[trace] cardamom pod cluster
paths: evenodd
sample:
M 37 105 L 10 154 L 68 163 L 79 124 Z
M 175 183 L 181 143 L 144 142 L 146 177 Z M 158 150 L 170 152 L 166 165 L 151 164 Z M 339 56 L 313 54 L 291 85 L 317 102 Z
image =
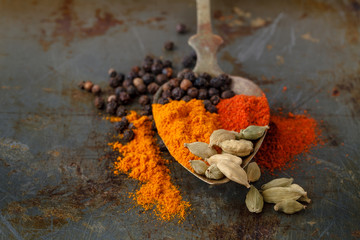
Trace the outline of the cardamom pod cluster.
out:
M 199 142 L 185 143 L 184 146 L 194 155 L 201 158 L 203 160 L 190 160 L 189 162 L 195 173 L 206 177 L 210 179 L 218 180 L 226 177 L 231 180 L 247 187 L 250 188 L 249 182 L 255 182 L 260 178 L 261 174 L 260 169 L 256 163 L 250 163 L 245 170 L 242 166 L 243 161 L 241 157 L 245 157 L 251 154 L 254 150 L 254 144 L 252 141 L 256 140 L 263 136 L 268 127 L 269 126 L 249 126 L 249 127 L 238 132 L 221 129 L 215 130 L 211 135 L 209 141 L 211 143 Z
M 248 209 L 251 212 L 259 213 L 262 210 L 264 202 L 270 203 L 274 203 L 274 210 L 283 212 L 287 214 L 293 214 L 302 210 L 306 208 L 306 206 L 299 202 L 305 202 L 309 203 L 312 201 L 308 198 L 307 193 L 300 185 L 293 183 L 294 179 L 292 178 L 279 178 L 271 181 L 261 186 L 261 190 L 259 191 L 253 186 L 251 186 L 249 191 L 247 194 L 245 202 Z

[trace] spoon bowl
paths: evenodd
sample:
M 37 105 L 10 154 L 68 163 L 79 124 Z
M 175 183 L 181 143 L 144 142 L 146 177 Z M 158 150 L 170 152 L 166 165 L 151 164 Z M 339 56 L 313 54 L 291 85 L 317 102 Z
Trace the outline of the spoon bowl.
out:
M 194 73 L 199 74 L 206 72 L 212 76 L 217 76 L 224 73 L 219 66 L 217 62 L 216 54 L 219 47 L 223 43 L 223 39 L 220 36 L 213 34 L 210 15 L 210 0 L 197 0 L 197 34 L 190 37 L 188 41 L 189 45 L 196 51 L 197 57 L 196 65 L 193 71 Z M 250 80 L 239 76 L 230 76 L 232 80 L 231 87 L 235 94 L 240 95 L 256 96 L 259 97 L 263 96 L 264 94 L 260 87 Z M 251 161 L 261 146 L 266 134 L 266 132 L 261 138 L 254 142 L 254 151 L 248 156 L 243 159 L 242 167 L 246 167 Z M 195 173 L 190 169 L 180 163 L 180 164 L 192 174 L 203 181 L 209 184 L 222 184 L 228 182 L 228 178 L 217 180 L 210 179 Z M 153 99 L 153 103 L 157 103 L 161 96 L 162 92 L 162 87 L 160 87 Z

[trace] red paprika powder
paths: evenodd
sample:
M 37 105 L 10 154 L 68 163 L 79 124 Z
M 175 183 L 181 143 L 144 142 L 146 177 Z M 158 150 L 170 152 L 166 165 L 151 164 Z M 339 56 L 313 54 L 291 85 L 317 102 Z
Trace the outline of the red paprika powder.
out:
M 223 128 L 238 131 L 245 128 L 250 125 L 264 126 L 269 124 L 270 116 L 270 110 L 266 96 L 259 97 L 242 95 L 235 95 L 234 97 L 227 99 L 222 99 L 218 105 L 217 105 L 220 121 Z

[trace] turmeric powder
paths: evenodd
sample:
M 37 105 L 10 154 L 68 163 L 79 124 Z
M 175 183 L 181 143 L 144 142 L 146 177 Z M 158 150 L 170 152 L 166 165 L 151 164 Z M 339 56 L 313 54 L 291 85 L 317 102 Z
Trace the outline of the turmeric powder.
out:
M 166 145 L 171 155 L 181 164 L 188 169 L 192 169 L 188 160 L 195 160 L 200 158 L 191 153 L 184 145 L 184 143 L 199 142 L 204 142 L 209 143 L 210 136 L 212 132 L 220 127 L 220 122 L 216 113 L 211 113 L 206 111 L 201 100 L 194 99 L 186 103 L 185 101 L 172 101 L 169 103 L 164 105 L 158 104 L 153 104 L 152 108 L 154 118 L 157 128 L 159 134 Z
M 142 206 L 146 211 L 155 207 L 155 213 L 161 220 L 170 220 L 178 217 L 180 221 L 184 220 L 186 210 L 190 208 L 190 203 L 183 200 L 179 190 L 176 186 L 171 183 L 170 171 L 167 166 L 168 161 L 160 156 L 160 151 L 157 145 L 154 137 L 154 133 L 151 129 L 151 122 L 147 116 L 139 117 L 133 110 L 127 117 L 128 121 L 134 124 L 134 130 L 135 135 L 134 139 L 125 145 L 118 142 L 109 143 L 110 146 L 121 154 L 114 163 L 114 174 L 125 173 L 130 177 L 141 181 L 143 184 L 135 194 L 131 194 L 138 204 Z M 113 122 L 120 121 L 122 118 L 112 117 L 108 119 Z

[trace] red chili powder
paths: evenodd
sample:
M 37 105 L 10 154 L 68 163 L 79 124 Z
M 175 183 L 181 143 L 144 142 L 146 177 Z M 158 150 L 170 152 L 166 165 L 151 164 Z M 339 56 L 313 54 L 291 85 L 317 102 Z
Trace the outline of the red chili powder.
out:
M 292 163 L 296 160 L 296 155 L 307 152 L 313 147 L 322 143 L 320 138 L 321 132 L 318 128 L 318 125 L 315 119 L 305 115 L 295 115 L 289 112 L 288 116 L 271 115 L 270 128 L 260 149 L 255 157 L 258 164 L 266 168 L 271 172 L 275 170 L 283 170 L 292 167 Z
M 277 115 L 271 115 L 269 122 L 269 108 L 265 96 L 261 97 L 262 98 L 239 95 L 232 98 L 221 101 L 218 105 L 219 118 L 224 129 L 238 131 L 250 125 L 267 125 L 269 123 L 269 129 L 262 145 L 255 157 L 256 161 L 261 167 L 265 167 L 268 171 L 272 172 L 275 170 L 284 170 L 292 167 L 292 163 L 296 160 L 296 155 L 307 152 L 314 146 L 321 143 L 320 137 L 321 133 L 318 127 L 316 120 L 306 115 L 295 115 L 289 112 L 287 116 Z M 248 116 L 253 114 L 253 116 Z
M 218 105 L 217 105 L 220 121 L 223 128 L 238 131 L 245 128 L 250 125 L 255 125 L 264 126 L 269 124 L 270 116 L 270 110 L 266 96 L 259 97 L 242 95 L 237 95 L 228 99 L 222 99 Z

